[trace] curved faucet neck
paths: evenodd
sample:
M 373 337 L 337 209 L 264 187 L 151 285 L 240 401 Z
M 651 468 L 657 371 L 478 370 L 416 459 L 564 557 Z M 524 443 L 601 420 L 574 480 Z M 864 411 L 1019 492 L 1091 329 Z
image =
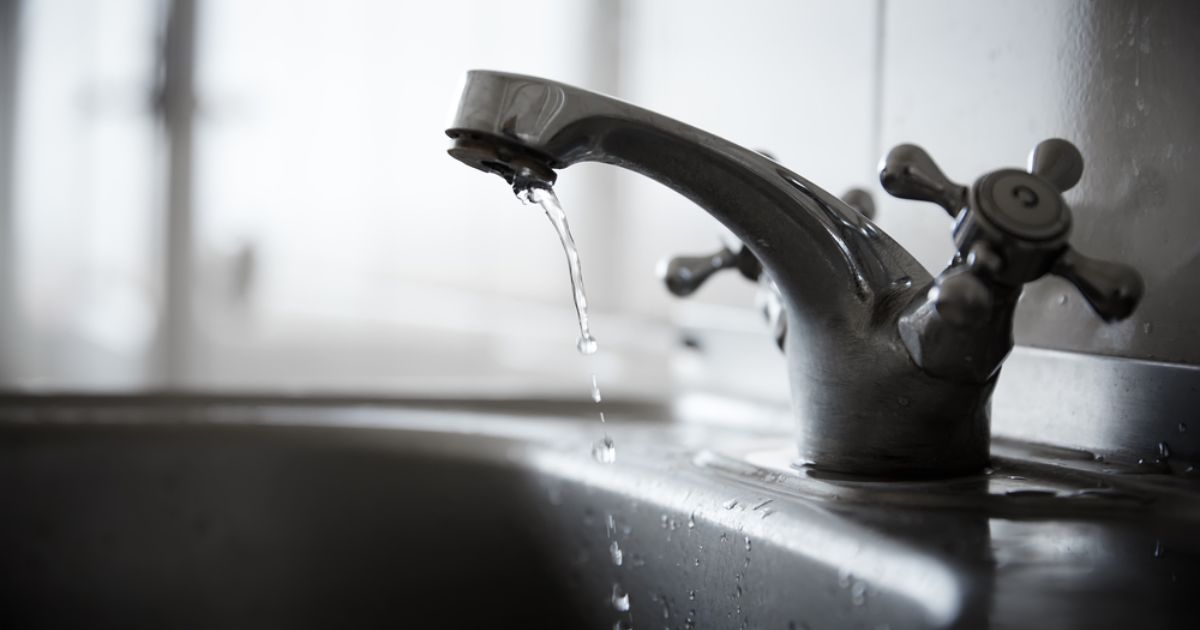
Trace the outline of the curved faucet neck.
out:
M 903 248 L 844 202 L 762 155 L 675 120 L 605 96 L 542 79 L 512 74 L 472 71 L 454 125 L 449 132 L 452 136 L 487 136 L 489 142 L 515 145 L 555 169 L 586 161 L 604 162 L 636 171 L 676 190 L 719 220 L 751 249 L 780 288 L 795 333 L 801 333 L 814 320 L 824 328 L 843 319 L 856 326 L 880 319 L 876 310 L 882 301 L 930 279 L 928 274 Z

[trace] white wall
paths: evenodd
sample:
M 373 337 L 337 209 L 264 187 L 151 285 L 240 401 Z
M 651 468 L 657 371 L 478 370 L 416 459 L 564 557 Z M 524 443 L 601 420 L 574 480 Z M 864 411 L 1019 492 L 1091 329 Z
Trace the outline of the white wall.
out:
M 742 2 L 668 0 L 626 3 L 624 10 L 620 94 L 625 99 L 707 130 L 746 147 L 768 150 L 785 165 L 838 195 L 848 187 L 870 185 L 876 159 L 873 146 L 874 65 L 877 48 L 875 25 L 877 3 L 867 0 L 837 3 L 815 1 L 753 0 Z M 678 194 L 646 178 L 625 173 L 620 179 L 617 200 L 626 255 L 622 258 L 623 304 L 631 311 L 661 318 L 679 305 L 655 283 L 646 281 L 658 258 L 679 253 L 705 253 L 719 249 L 720 224 Z M 732 272 L 715 278 L 690 300 L 740 306 L 752 304 L 754 288 Z
M 543 216 L 515 201 L 500 179 L 472 171 L 446 156 L 444 130 L 464 71 L 478 67 L 536 74 L 607 92 L 778 156 L 782 162 L 835 192 L 872 179 L 877 3 L 616 1 L 602 0 L 414 3 L 312 0 L 210 0 L 199 4 L 193 292 L 196 310 L 187 385 L 208 388 L 338 389 L 428 393 L 442 388 L 575 387 L 593 369 L 634 391 L 655 393 L 668 386 L 675 321 L 706 321 L 754 330 L 753 286 L 728 273 L 687 302 L 668 297 L 653 272 L 660 257 L 718 248 L 721 227 L 689 201 L 645 178 L 599 165 L 578 165 L 561 175 L 558 191 L 576 228 L 602 346 L 613 351 L 585 364 L 572 352 L 574 329 L 561 250 Z M 26 342 L 15 384 L 37 387 L 126 388 L 158 382 L 151 368 L 162 305 L 162 144 L 151 101 L 160 5 L 152 0 L 121 0 L 102 11 L 82 0 L 27 2 L 18 154 L 22 167 L 14 213 L 21 227 L 18 313 Z

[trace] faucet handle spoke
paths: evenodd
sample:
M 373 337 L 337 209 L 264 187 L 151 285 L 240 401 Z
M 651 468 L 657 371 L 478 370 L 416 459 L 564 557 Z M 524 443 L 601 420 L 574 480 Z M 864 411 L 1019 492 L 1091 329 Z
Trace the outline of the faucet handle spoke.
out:
M 1128 265 L 1095 259 L 1083 255 L 1069 247 L 1055 262 L 1050 272 L 1067 280 L 1075 286 L 1100 318 L 1108 322 L 1124 319 L 1131 314 L 1140 300 L 1143 292 L 1143 282 L 1137 271 Z
M 750 250 L 743 245 L 738 244 L 735 251 L 726 246 L 714 253 L 706 256 L 678 256 L 663 260 L 658 266 L 658 274 L 669 291 L 676 296 L 685 297 L 692 294 L 712 276 L 723 269 L 735 268 L 739 270 L 744 277 L 751 280 L 756 280 L 761 272 L 761 264 Z
M 950 216 L 956 216 L 966 204 L 967 188 L 949 179 L 924 149 L 914 144 L 902 144 L 893 148 L 880 164 L 880 181 L 884 189 L 893 196 L 905 199 L 933 202 L 943 207 Z
M 1083 172 L 1084 165 L 1082 156 L 1077 148 L 1067 140 L 1052 137 L 1037 144 L 1029 155 L 1027 166 L 1029 172 L 1046 180 L 1056 187 L 1060 193 L 1068 191 L 1077 184 Z

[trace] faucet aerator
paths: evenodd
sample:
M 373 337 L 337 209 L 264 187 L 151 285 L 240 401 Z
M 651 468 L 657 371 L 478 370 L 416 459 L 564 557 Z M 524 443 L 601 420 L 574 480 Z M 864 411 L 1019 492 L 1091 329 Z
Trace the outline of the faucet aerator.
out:
M 515 187 L 541 186 L 546 187 L 552 186 L 558 175 L 547 163 L 551 160 L 536 155 L 531 151 L 499 138 L 491 138 L 481 134 L 465 132 L 458 130 L 450 130 L 446 132 L 454 141 L 447 153 L 467 165 L 482 171 L 498 175 Z

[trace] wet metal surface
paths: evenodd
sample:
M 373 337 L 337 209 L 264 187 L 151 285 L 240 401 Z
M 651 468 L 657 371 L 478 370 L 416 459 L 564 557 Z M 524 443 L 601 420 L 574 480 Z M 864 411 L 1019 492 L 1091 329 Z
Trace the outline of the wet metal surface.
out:
M 632 416 L 608 425 L 620 449 L 615 464 L 597 464 L 588 453 L 599 429 L 591 415 L 569 407 L 534 415 L 397 404 L 321 405 L 186 401 L 118 399 L 100 403 L 0 398 L 0 495 L 5 496 L 5 518 L 0 519 L 0 613 L 6 627 L 168 627 L 330 627 L 612 627 L 621 620 L 642 627 L 788 628 L 855 627 L 1191 627 L 1200 562 L 1194 532 L 1200 523 L 1198 481 L 1185 472 L 1098 461 L 1089 453 L 997 441 L 988 473 L 944 481 L 881 482 L 794 468 L 789 434 Z M 617 587 L 629 611 L 613 608 Z

